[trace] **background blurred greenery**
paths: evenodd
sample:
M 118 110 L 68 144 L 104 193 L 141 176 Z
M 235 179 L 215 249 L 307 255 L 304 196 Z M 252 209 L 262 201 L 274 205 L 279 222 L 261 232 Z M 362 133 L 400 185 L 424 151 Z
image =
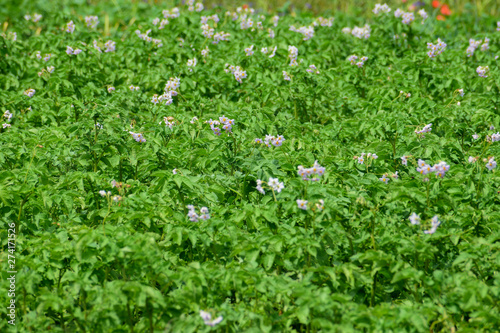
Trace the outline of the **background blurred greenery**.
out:
M 332 14 L 339 11 L 350 14 L 355 14 L 370 15 L 373 8 L 376 3 L 386 3 L 394 10 L 398 8 L 406 9 L 413 4 L 419 2 L 424 4 L 427 9 L 432 8 L 432 0 L 320 0 L 251 0 L 247 1 L 241 0 L 198 0 L 195 2 L 202 2 L 207 9 L 211 8 L 215 6 L 221 6 L 228 9 L 233 9 L 239 6 L 246 4 L 254 8 L 269 12 L 280 10 L 289 12 L 296 11 L 309 11 L 315 14 Z M 45 0 L 41 1 L 31 0 L 1 0 L 0 14 L 8 14 L 7 7 L 13 7 L 24 8 L 28 11 L 47 6 L 57 6 L 62 8 L 67 6 L 74 7 L 78 7 L 88 5 L 102 5 L 109 3 L 122 7 L 125 1 L 109 0 Z M 478 15 L 500 15 L 500 0 L 440 0 L 440 3 L 448 5 L 453 14 L 460 14 L 464 13 Z M 130 4 L 137 3 L 143 3 L 152 5 L 167 6 L 181 6 L 186 0 L 129 0 Z

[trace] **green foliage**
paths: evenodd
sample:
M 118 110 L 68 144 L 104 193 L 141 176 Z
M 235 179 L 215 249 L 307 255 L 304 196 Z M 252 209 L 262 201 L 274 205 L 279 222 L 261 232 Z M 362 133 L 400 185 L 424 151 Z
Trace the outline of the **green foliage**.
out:
M 83 0 L 56 8 L 51 2 L 35 1 L 25 7 L 9 5 L 1 9 L 6 19 L 0 52 L 0 99 L 3 110 L 13 113 L 0 135 L 0 214 L 2 222 L 2 290 L 7 290 L 7 225 L 16 222 L 16 294 L 17 326 L 7 324 L 7 293 L 0 293 L 0 332 L 444 332 L 496 331 L 500 326 L 499 169 L 487 170 L 484 159 L 499 157 L 500 142 L 490 142 L 499 127 L 500 80 L 497 59 L 499 38 L 494 17 L 454 16 L 444 22 L 435 20 L 432 8 L 426 8 L 430 16 L 422 25 L 419 18 L 408 27 L 392 14 L 366 18 L 337 14 L 331 26 L 314 26 L 314 37 L 308 41 L 288 27 L 310 26 L 316 19 L 309 13 L 281 16 L 275 28 L 271 16 L 252 15 L 255 29 L 244 29 L 220 8 L 189 12 L 185 4 L 163 29 L 151 22 L 167 8 L 144 2 L 102 2 L 89 7 Z M 221 22 L 209 26 L 230 33 L 229 40 L 213 44 L 201 34 L 200 16 L 217 14 Z M 432 165 L 444 160 L 451 168 L 442 179 L 431 174 L 427 183 L 416 169 L 418 158 Z M 172 104 L 150 102 L 155 94 L 163 94 L 165 84 L 174 76 L 181 80 Z M 299 164 L 309 169 L 316 161 L 327 170 L 318 182 L 303 181 L 297 173 Z M 235 120 L 231 133 L 214 134 L 207 121 L 224 116 Z M 283 191 L 257 192 L 257 181 L 273 177 L 284 183 Z M 371 38 L 361 39 L 341 32 L 343 27 L 361 26 L 371 24 Z M 193 222 L 188 219 L 188 205 L 209 208 L 210 219 Z M 490 49 L 466 56 L 469 39 L 490 39 Z M 427 57 L 427 42 L 435 43 L 438 37 L 448 44 L 444 52 L 435 58 Z M 206 326 L 198 313 L 202 310 L 224 319 L 214 327 Z M 254 143 L 268 134 L 285 136 L 281 146 Z M 243 68 L 248 76 L 239 84 L 225 63 Z M 298 47 L 298 66 L 289 67 L 288 46 Z M 351 65 L 347 58 L 352 54 L 369 57 L 361 68 Z M 359 165 L 357 158 L 362 152 L 378 154 L 378 158 Z M 97 15 L 100 21 L 95 30 L 86 26 L 85 15 Z M 149 37 L 162 40 L 161 48 L 137 36 L 151 29 Z M 115 52 L 98 52 L 93 41 L 103 50 L 109 39 L 117 43 Z M 424 234 L 436 214 L 441 222 L 434 234 Z M 477 76 L 477 66 L 490 66 L 487 79 Z M 38 22 L 23 19 L 26 12 L 44 15 Z M 415 133 L 431 122 L 433 130 L 424 137 Z M 410 225 L 410 213 L 419 214 L 421 225 Z M 79 55 L 67 55 L 66 46 L 83 50 Z M 36 58 L 36 51 L 52 55 L 49 61 Z M 296 200 L 308 200 L 308 210 L 299 209 Z M 140 133 L 147 142 L 137 142 L 129 132 Z M 65 32 L 67 22 L 75 22 L 75 33 Z M 254 56 L 246 56 L 244 50 L 253 44 Z M 320 74 L 306 72 L 309 65 L 315 65 Z M 31 88 L 37 91 L 31 98 L 22 93 Z M 210 50 L 207 58 L 200 55 L 206 46 Z M 275 31 L 275 38 L 269 38 L 268 27 Z M 196 67 L 185 65 L 197 57 Z M 403 165 L 401 156 L 408 156 L 408 165 Z M 389 183 L 379 180 L 386 173 Z M 292 80 L 283 80 L 285 70 Z M 277 55 L 269 57 L 275 45 Z M 469 164 L 469 156 L 479 159 Z

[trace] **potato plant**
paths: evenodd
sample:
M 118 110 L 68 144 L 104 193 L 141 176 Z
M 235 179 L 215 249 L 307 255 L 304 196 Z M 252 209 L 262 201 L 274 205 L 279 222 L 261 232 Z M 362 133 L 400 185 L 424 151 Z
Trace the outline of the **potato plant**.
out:
M 495 332 L 500 326 L 500 179 L 496 161 L 500 156 L 500 73 L 498 68 L 500 25 L 494 17 L 466 12 L 437 20 L 438 10 L 429 5 L 411 10 L 407 2 L 398 7 L 377 4 L 368 15 L 337 13 L 318 16 L 285 7 L 270 14 L 248 6 L 225 8 L 189 1 L 173 6 L 141 1 L 61 2 L 36 0 L 25 6 L 9 2 L 1 9 L 0 96 L 2 123 L 0 130 L 0 183 L 1 255 L 0 332 Z M 9 271 L 15 271 L 15 296 L 9 296 L 11 285 Z M 9 316 L 12 299 L 15 305 L 15 322 Z

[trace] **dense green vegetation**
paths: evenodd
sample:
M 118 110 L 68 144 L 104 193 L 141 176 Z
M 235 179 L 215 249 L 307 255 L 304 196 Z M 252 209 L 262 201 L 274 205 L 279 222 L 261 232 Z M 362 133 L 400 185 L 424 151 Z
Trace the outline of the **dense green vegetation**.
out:
M 0 100 L 4 124 L 0 130 L 0 217 L 2 222 L 1 332 L 495 332 L 500 326 L 500 187 L 495 158 L 500 158 L 500 82 L 498 62 L 500 34 L 495 17 L 462 14 L 437 21 L 438 11 L 429 6 L 419 13 L 381 7 L 366 17 L 339 13 L 330 18 L 279 10 L 278 15 L 243 9 L 181 5 L 177 9 L 145 2 L 118 1 L 58 6 L 40 0 L 28 6 L 4 5 L 0 56 Z M 15 298 L 8 293 L 12 269 L 16 269 Z M 15 299 L 15 325 L 9 324 L 8 305 Z

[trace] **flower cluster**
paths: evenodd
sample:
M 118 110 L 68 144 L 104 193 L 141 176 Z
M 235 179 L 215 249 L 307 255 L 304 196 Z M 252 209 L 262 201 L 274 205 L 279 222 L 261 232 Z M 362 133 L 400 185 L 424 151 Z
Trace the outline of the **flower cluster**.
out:
M 271 146 L 271 144 L 276 147 L 278 147 L 282 145 L 283 141 L 285 141 L 285 139 L 283 136 L 283 135 L 274 136 L 270 135 L 266 135 L 264 139 L 264 140 L 257 138 L 253 141 L 256 143 L 260 143 L 260 144 L 264 143 L 269 149 Z
M 424 233 L 427 234 L 434 234 L 436 232 L 437 228 L 441 223 L 438 219 L 438 217 L 437 215 L 433 217 L 431 221 L 431 228 L 429 230 L 425 230 Z
M 246 57 L 247 56 L 252 56 L 254 53 L 253 49 L 254 45 L 249 46 L 251 47 L 245 48 Z
M 110 199 L 114 201 L 115 202 L 120 202 L 118 201 L 122 200 L 122 196 L 118 195 L 114 195 L 112 198 L 111 195 L 112 193 L 110 191 L 100 190 L 99 193 L 102 197 L 106 197 L 108 200 Z
M 316 160 L 311 168 L 305 168 L 301 165 L 298 166 L 298 175 L 302 177 L 302 180 L 309 181 L 318 181 L 320 180 L 320 176 L 324 175 L 325 171 L 326 171 L 325 167 L 322 167 Z
M 364 56 L 360 58 L 359 57 L 359 61 L 356 60 L 358 60 L 358 56 L 354 55 L 352 55 L 348 57 L 348 61 L 349 60 L 351 65 L 355 65 L 359 68 L 363 67 L 364 63 L 364 62 L 368 60 L 368 57 Z
M 166 18 L 178 18 L 180 16 L 180 12 L 178 8 L 176 7 L 172 8 L 174 9 L 168 10 L 163 10 L 162 13 L 165 19 Z
M 189 210 L 188 214 L 187 214 L 191 222 L 198 222 L 199 219 L 206 220 L 208 220 L 210 217 L 209 212 L 207 207 L 201 207 L 200 210 L 200 214 L 197 214 L 193 205 L 187 205 L 188 210 Z
M 493 142 L 500 141 L 500 132 L 496 132 L 498 133 L 493 133 L 491 136 L 491 140 L 489 141 Z
M 427 234 L 433 234 L 437 231 L 437 227 L 442 223 L 439 220 L 437 215 L 435 215 L 431 220 L 431 227 L 429 230 L 425 230 L 424 233 Z M 413 225 L 420 225 L 421 219 L 416 213 L 412 213 L 409 217 L 410 223 Z
M 422 9 L 418 11 L 418 13 L 422 18 L 422 25 L 424 22 L 428 17 L 428 16 L 427 12 L 423 9 Z
M 73 21 L 71 21 L 67 23 L 66 28 L 66 32 L 71 33 L 73 33 L 75 29 L 75 23 L 74 25 Z
M 328 18 L 318 17 L 313 23 L 314 26 L 318 26 L 319 25 L 323 27 L 332 27 L 334 19 L 333 17 Z
M 443 178 L 448 170 L 450 169 L 450 167 L 446 162 L 442 161 L 435 165 L 431 167 L 429 164 L 425 163 L 426 162 L 420 159 L 418 161 L 418 166 L 416 170 L 423 175 L 426 175 L 431 173 L 435 173 L 436 177 L 440 177 Z
M 6 118 L 7 118 L 6 121 L 10 121 L 13 115 L 12 114 L 9 110 L 6 110 L 3 115 L 5 119 Z M 11 127 L 11 124 L 7 123 L 3 123 L 2 125 L 4 129 L 8 127 Z
M 415 17 L 413 12 L 405 12 L 400 9 L 397 9 L 394 13 L 395 17 L 397 18 L 401 17 L 402 19 L 402 23 L 408 25 L 415 20 Z M 420 16 L 425 20 L 426 17 L 427 19 L 427 14 L 425 11 L 421 12 L 419 11 Z
M 206 46 L 205 49 L 201 50 L 201 54 L 204 58 L 208 56 L 209 52 L 210 52 L 208 46 Z
M 303 40 L 306 41 L 310 39 L 314 36 L 314 26 L 307 26 L 309 27 L 304 26 L 297 29 L 294 26 L 290 26 L 290 31 L 293 31 L 299 33 L 303 35 Z
M 169 92 L 172 96 L 176 96 L 177 95 L 177 91 L 180 86 L 180 79 L 176 77 L 174 78 L 170 78 L 168 82 L 166 83 L 165 88 L 165 92 Z
M 24 16 L 25 20 L 29 21 L 30 20 L 31 20 L 36 23 L 37 22 L 43 17 L 41 14 L 35 13 L 34 12 L 33 16 L 32 16 L 28 14 L 27 14 Z
M 163 44 L 162 40 L 153 38 L 148 36 L 151 31 L 151 29 L 150 29 L 145 33 L 141 33 L 141 31 L 140 30 L 136 30 L 135 32 L 138 37 L 145 41 L 149 43 L 153 43 L 158 47 L 162 47 L 163 45 Z
M 286 71 L 281 72 L 283 73 L 283 76 L 284 80 L 288 81 L 292 80 L 291 79 L 289 75 Z
M 267 184 L 267 188 L 268 188 L 274 192 L 275 191 L 279 194 L 283 188 L 284 190 L 284 184 L 283 182 L 279 182 L 278 178 L 274 178 L 270 177 L 268 182 L 267 183 L 259 179 L 255 182 L 257 182 L 257 186 L 256 188 L 261 194 L 265 194 L 265 191 L 261 184 Z
M 378 157 L 379 156 L 374 153 L 364 153 L 364 152 L 358 157 L 359 156 L 354 156 L 354 159 L 357 159 L 359 164 L 364 164 L 365 160 L 365 155 L 367 159 L 371 159 L 374 160 L 378 158 Z
M 388 184 L 389 179 L 392 178 L 397 179 L 399 178 L 398 171 L 394 172 L 396 173 L 392 173 L 390 176 L 388 173 L 383 174 L 383 176 L 378 179 L 386 184 Z
M 138 142 L 139 142 L 143 143 L 147 141 L 146 140 L 142 134 L 141 133 L 137 133 L 129 131 L 129 135 L 130 133 L 134 139 Z
M 221 130 L 218 126 L 223 123 L 222 129 L 223 129 L 228 132 L 231 133 L 232 127 L 233 124 L 234 126 L 234 119 L 230 119 L 224 116 L 220 117 L 219 116 L 219 121 L 210 119 L 204 123 L 209 123 L 210 127 L 215 135 L 220 136 L 221 134 Z
M 494 157 L 489 157 L 489 158 L 486 164 L 486 169 L 487 167 L 490 171 L 497 167 L 497 162 L 496 162 Z
M 6 110 L 3 115 L 4 118 L 7 118 L 7 120 L 11 120 L 12 116 L 13 116 L 11 112 L 8 110 Z
M 408 158 L 412 156 L 407 156 L 405 155 L 401 157 L 402 165 L 405 165 L 406 167 L 408 160 Z
M 115 87 L 111 86 L 107 86 L 109 87 L 107 89 L 108 93 L 110 93 L 116 90 Z
M 313 65 L 310 65 L 308 69 L 305 70 L 308 72 L 314 74 L 314 73 L 316 74 L 320 74 L 319 70 L 317 70 L 316 66 L 312 64 Z
M 194 67 L 197 65 L 197 61 L 196 57 L 192 59 L 188 59 L 187 64 L 188 67 Z M 189 71 L 193 71 L 191 70 L 193 69 L 189 68 Z
M 416 129 L 415 132 L 417 134 L 421 135 L 421 138 L 423 138 L 425 137 L 424 133 L 430 133 L 432 130 L 432 123 L 430 123 L 426 125 L 420 130 Z
M 307 210 L 309 201 L 305 200 L 302 200 L 298 199 L 296 200 L 298 208 L 303 210 Z M 325 200 L 321 199 L 315 204 L 315 206 L 317 210 L 322 211 L 324 208 L 324 201 Z M 313 210 L 314 212 L 314 208 L 313 206 Z
M 370 37 L 371 33 L 371 29 L 369 25 L 367 24 L 366 23 L 363 27 L 359 27 L 355 26 L 350 32 L 353 36 L 358 38 L 361 39 L 367 39 Z
M 130 85 L 129 88 L 131 91 L 136 91 L 140 90 L 140 87 L 138 86 Z
M 201 16 L 201 24 L 207 24 L 209 20 L 213 20 L 216 23 L 220 21 L 220 20 L 217 14 L 215 14 L 211 16 Z
M 231 72 L 234 76 L 237 82 L 242 83 L 242 79 L 247 77 L 246 71 L 245 71 L 239 66 L 229 66 L 229 65 L 230 64 L 226 64 L 226 68 L 228 66 L 230 67 L 225 69 L 226 74 L 227 73 Z
M 114 41 L 110 40 L 108 41 L 104 44 L 106 54 L 108 52 L 114 52 L 115 50 L 116 43 Z
M 212 320 L 212 317 L 210 313 L 205 311 L 200 311 L 200 315 L 204 321 L 205 324 L 212 327 L 218 324 L 219 323 L 224 319 L 222 318 L 224 317 L 220 316 Z
M 67 45 L 66 53 L 69 55 L 77 55 L 82 52 L 82 50 L 77 48 L 78 49 L 73 49 L 72 47 L 68 46 Z
M 298 50 L 295 46 L 291 46 L 291 44 L 288 48 L 288 52 L 289 52 L 288 58 L 290 59 L 290 66 L 297 66 L 298 64 L 297 62 Z
M 202 34 L 205 38 L 210 39 L 214 36 L 215 30 L 215 29 L 211 27 L 207 24 L 202 24 L 201 28 L 202 30 Z
M 376 4 L 374 10 L 373 8 L 373 12 L 376 16 L 377 15 L 381 13 L 389 13 L 391 10 L 388 5 L 384 3 L 383 5 L 379 4 Z
M 159 30 L 164 29 L 165 26 L 169 24 L 169 20 L 165 18 L 160 21 L 160 19 L 159 18 L 155 18 L 152 22 L 152 24 L 156 26 L 159 22 L 160 24 L 158 28 Z
M 85 20 L 87 27 L 89 27 L 93 29 L 96 28 L 99 22 L 99 20 L 97 16 L 87 16 L 86 15 Z
M 168 117 L 164 117 L 162 122 L 161 120 L 159 124 L 162 124 L 163 121 L 167 127 L 168 126 L 171 130 L 172 129 L 174 125 L 175 127 L 175 118 L 174 118 L 170 116 Z
M 35 89 L 30 88 L 28 89 L 25 91 L 24 90 L 24 95 L 25 95 L 31 98 L 32 97 L 33 97 L 36 91 Z
M 489 49 L 489 44 L 490 40 L 489 38 L 485 38 L 483 43 L 483 40 L 479 40 L 469 39 L 469 45 L 467 49 L 466 48 L 466 53 L 467 57 L 472 57 L 470 56 L 474 55 L 475 50 L 480 46 L 481 46 L 481 51 L 485 51 Z
M 43 60 L 47 62 L 48 61 L 50 60 L 51 56 L 51 54 L 49 53 L 44 55 Z M 41 53 L 40 51 L 36 51 L 36 55 L 37 59 L 42 59 Z
M 17 33 L 15 32 L 8 32 L 7 36 L 4 32 L 0 33 L 0 37 L 1 36 L 5 39 L 15 41 L 17 40 Z
M 203 4 L 199 2 L 195 4 L 194 0 L 189 0 L 185 3 L 188 5 L 188 10 L 192 12 L 192 11 L 201 12 L 204 8 Z
M 427 43 L 427 48 L 430 49 L 428 53 L 427 53 L 430 58 L 436 57 L 438 55 L 442 53 L 447 46 L 447 44 L 443 42 L 439 37 L 436 44 L 431 43 Z
M 480 66 L 478 67 L 477 67 L 476 71 L 479 76 L 480 77 L 487 78 L 489 73 L 489 67 L 487 66 Z
M 223 31 L 219 32 L 217 32 L 213 37 L 214 40 L 213 40 L 212 44 L 218 44 L 220 40 L 221 41 L 229 41 L 230 34 Z

